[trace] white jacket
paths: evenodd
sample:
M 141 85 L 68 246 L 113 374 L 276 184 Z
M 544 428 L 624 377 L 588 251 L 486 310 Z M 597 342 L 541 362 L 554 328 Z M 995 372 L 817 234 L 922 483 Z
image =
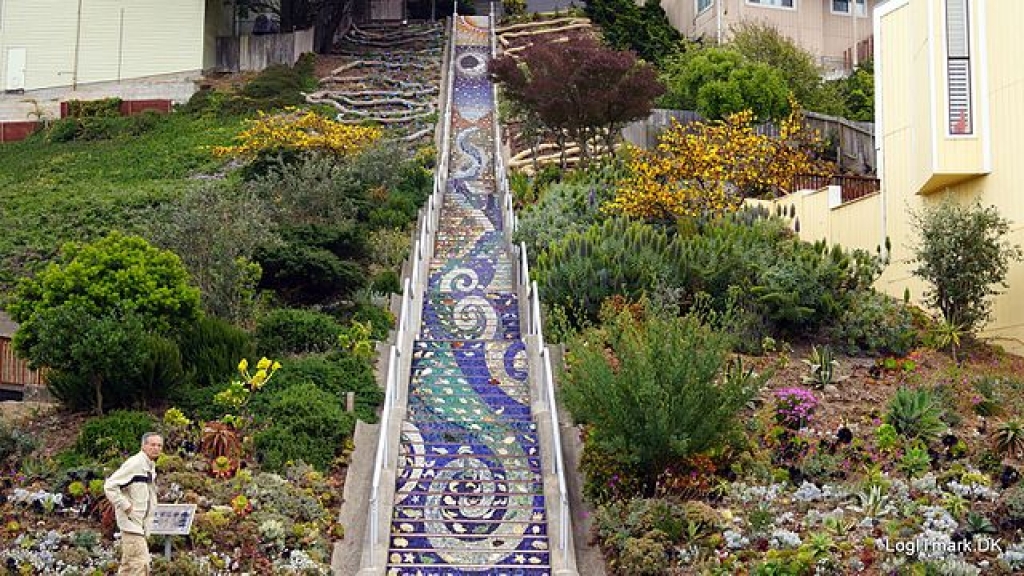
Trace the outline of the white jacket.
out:
M 114 508 L 118 527 L 121 532 L 148 536 L 150 523 L 157 501 L 155 465 L 144 452 L 140 452 L 129 458 L 104 482 L 104 491 Z M 127 513 L 130 505 L 132 513 Z

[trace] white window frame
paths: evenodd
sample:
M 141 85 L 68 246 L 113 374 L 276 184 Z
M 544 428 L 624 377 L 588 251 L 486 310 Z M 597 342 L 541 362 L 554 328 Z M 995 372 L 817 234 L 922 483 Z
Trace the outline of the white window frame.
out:
M 745 0 L 747 5 L 764 8 L 786 10 L 797 10 L 797 0 Z M 792 6 L 787 6 L 782 3 L 787 1 L 791 2 Z
M 847 8 L 846 10 L 836 10 L 835 5 L 835 0 L 830 1 L 830 10 L 832 14 L 839 15 L 850 15 L 850 5 L 854 3 L 857 7 L 857 18 L 868 18 L 867 7 L 867 0 L 846 0 Z
M 695 10 L 695 14 L 699 15 L 709 10 L 714 4 L 715 0 L 694 0 Z M 701 5 L 702 1 L 706 3 L 702 9 Z
M 971 0 L 951 0 L 955 2 L 962 2 L 964 7 L 964 23 L 962 48 L 951 46 L 950 36 L 949 19 L 950 0 L 944 0 L 943 16 L 944 20 L 943 26 L 945 54 L 945 64 L 944 68 L 946 95 L 946 133 L 948 137 L 962 137 L 971 138 L 976 136 L 976 126 L 975 85 L 973 77 L 973 71 L 974 65 L 971 47 Z M 966 127 L 964 131 L 955 131 L 954 127 L 959 123 L 959 119 L 954 118 L 953 99 L 954 86 L 951 82 L 951 71 L 954 67 L 963 71 L 962 82 L 965 86 L 958 91 L 965 92 L 964 108 L 960 111 L 966 113 Z

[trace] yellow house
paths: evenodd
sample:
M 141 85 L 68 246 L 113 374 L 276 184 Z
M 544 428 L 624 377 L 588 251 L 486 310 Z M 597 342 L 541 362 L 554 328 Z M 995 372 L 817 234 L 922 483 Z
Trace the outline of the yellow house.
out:
M 1015 51 L 1020 24 L 1024 22 L 1024 2 L 1009 0 L 889 0 L 878 5 L 874 14 L 876 91 L 876 141 L 881 192 L 846 202 L 839 187 L 831 186 L 817 190 L 801 190 L 771 203 L 794 215 L 793 222 L 802 237 L 873 251 L 891 240 L 891 261 L 875 286 L 899 298 L 907 289 L 918 304 L 927 286 L 910 272 L 914 267 L 909 261 L 916 238 L 910 215 L 947 198 L 960 202 L 993 205 L 1012 223 L 1008 241 L 1024 246 L 1024 120 L 1024 67 Z M 1007 279 L 1008 288 L 993 300 L 993 317 L 982 334 L 1018 354 L 1024 354 L 1024 263 L 1012 264 Z
M 198 73 L 204 69 L 204 50 L 212 49 L 212 39 L 207 39 L 205 16 L 207 3 L 214 0 L 72 0 L 0 0 L 0 87 L 4 91 L 27 91 L 58 87 L 77 87 L 83 85 L 173 74 Z
M 665 11 L 671 24 L 689 38 L 721 43 L 727 41 L 734 26 L 745 21 L 770 25 L 815 56 L 826 74 L 845 71 L 871 55 L 870 43 L 872 34 L 871 17 L 877 0 L 661 0 L 660 4 Z
M 914 236 L 908 214 L 949 197 L 959 202 L 978 202 L 994 206 L 1013 223 L 1009 240 L 1024 246 L 1024 161 L 1024 67 L 1016 50 L 1024 17 L 1024 2 L 1005 0 L 888 0 L 875 10 L 876 132 L 882 191 L 879 216 L 884 233 L 893 240 L 892 263 L 878 283 L 886 291 L 898 295 L 908 286 L 913 297 L 919 297 L 924 288 L 911 274 L 907 262 Z M 1010 339 L 1004 342 L 1007 348 L 1024 353 L 1024 264 L 1013 264 L 1007 279 L 1009 289 L 993 301 L 993 319 L 986 329 L 985 336 Z

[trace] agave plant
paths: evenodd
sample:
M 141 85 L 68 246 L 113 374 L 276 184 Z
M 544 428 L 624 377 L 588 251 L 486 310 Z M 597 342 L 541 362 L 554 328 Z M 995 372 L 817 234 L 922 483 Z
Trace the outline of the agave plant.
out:
M 1009 457 L 1019 456 L 1024 450 L 1024 423 L 1019 419 L 1012 419 L 1001 423 L 997 426 L 994 435 L 995 448 L 997 452 Z
M 985 515 L 972 512 L 968 512 L 965 524 L 965 529 L 970 535 L 981 534 L 995 534 L 997 530 L 991 521 Z
M 810 357 L 802 361 L 811 369 L 809 375 L 803 377 L 803 381 L 810 384 L 817 389 L 822 389 L 831 384 L 842 380 L 844 378 L 837 378 L 835 372 L 839 365 L 838 361 L 834 359 L 834 354 L 831 348 L 827 345 L 820 347 L 812 346 Z
M 932 392 L 926 389 L 913 389 L 901 387 L 889 403 L 889 409 L 885 418 L 887 423 L 893 426 L 900 435 L 912 439 L 919 439 L 925 442 L 933 440 L 948 428 L 941 420 L 943 411 Z

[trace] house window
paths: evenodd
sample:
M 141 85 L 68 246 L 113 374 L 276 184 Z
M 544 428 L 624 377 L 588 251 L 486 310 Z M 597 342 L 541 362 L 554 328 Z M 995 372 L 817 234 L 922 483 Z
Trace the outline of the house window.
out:
M 948 115 L 949 133 L 953 135 L 969 135 L 973 133 L 972 89 L 971 84 L 969 21 L 968 14 L 968 0 L 946 0 L 947 85 L 948 93 Z
M 698 14 L 702 13 L 712 6 L 714 0 L 695 0 L 696 4 L 696 11 Z
M 832 5 L 831 12 L 837 14 L 850 14 L 850 5 L 854 3 L 854 0 L 832 0 Z M 857 17 L 867 17 L 867 11 L 866 0 L 856 0 L 857 12 Z
M 783 8 L 794 9 L 796 0 L 747 0 L 747 4 Z

